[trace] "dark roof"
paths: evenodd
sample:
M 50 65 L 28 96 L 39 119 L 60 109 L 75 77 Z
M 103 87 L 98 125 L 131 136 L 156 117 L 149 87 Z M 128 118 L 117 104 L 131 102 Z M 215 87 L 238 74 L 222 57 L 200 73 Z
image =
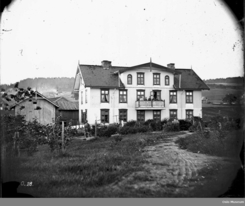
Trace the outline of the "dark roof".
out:
M 62 97 L 51 97 L 53 98 L 48 98 L 50 101 L 55 102 Z
M 182 89 L 188 90 L 186 89 L 195 90 L 209 90 L 209 88 L 201 79 L 192 69 L 176 69 L 180 74 L 181 72 L 181 78 L 180 89 L 179 86 L 179 80 L 180 76 L 179 75 L 175 75 L 174 78 L 174 86 L 177 90 Z
M 58 105 L 47 98 L 43 95 L 37 91 L 35 91 L 37 94 L 37 98 L 36 96 L 37 100 L 41 100 L 39 99 L 43 100 L 46 100 L 47 101 L 56 107 L 60 107 Z M 10 107 L 12 108 L 16 107 L 16 106 L 25 101 L 31 99 L 35 99 L 35 97 L 33 98 L 27 98 L 19 102 L 12 106 Z
M 176 70 L 156 64 L 152 62 L 150 62 L 130 67 L 116 66 L 112 66 L 108 69 L 103 69 L 102 66 L 96 65 L 79 65 L 85 84 L 86 87 L 114 88 L 123 88 L 125 87 L 121 81 L 121 80 L 118 80 L 118 76 L 117 72 L 122 73 L 126 71 L 132 70 L 144 67 L 148 67 L 150 69 L 152 66 L 152 69 L 157 69 L 163 71 L 167 71 L 171 73 L 176 73 Z M 119 86 L 119 81 L 120 81 L 120 85 Z
M 79 65 L 80 70 L 86 87 L 112 88 L 123 88 L 125 87 L 119 78 L 117 73 L 123 73 L 123 72 L 140 68 L 147 68 L 157 69 L 161 71 L 166 71 L 175 74 L 174 83 L 174 87 L 177 89 L 203 90 L 209 90 L 209 88 L 192 69 L 174 69 L 159 65 L 151 62 L 130 67 L 112 66 L 108 69 L 103 69 L 102 66 L 96 65 Z M 179 74 L 181 74 L 181 88 L 179 88 Z
M 59 106 L 59 110 L 78 110 L 79 108 L 79 103 L 77 102 L 72 102 L 63 97 L 58 97 L 56 98 L 49 98 L 49 100 L 53 101 L 55 104 Z
M 102 66 L 90 65 L 79 65 L 85 84 L 86 87 L 97 87 L 104 88 L 124 88 L 124 86 L 120 79 L 119 81 L 118 74 L 114 73 L 116 71 L 115 68 L 119 69 L 123 69 L 120 67 L 114 67 L 114 66 L 108 69 L 103 69 Z M 119 86 L 119 82 L 120 80 L 120 84 Z
M 77 102 L 63 101 L 59 101 L 61 102 L 57 102 L 55 103 L 59 106 L 59 110 L 79 110 L 79 103 Z

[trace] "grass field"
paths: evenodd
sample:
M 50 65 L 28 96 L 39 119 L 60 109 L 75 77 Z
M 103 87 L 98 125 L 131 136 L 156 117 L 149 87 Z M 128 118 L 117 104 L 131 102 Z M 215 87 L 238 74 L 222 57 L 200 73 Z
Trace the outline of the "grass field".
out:
M 203 119 L 206 120 L 210 119 L 210 117 L 213 117 L 219 115 L 228 117 L 236 119 L 239 118 L 243 118 L 244 116 L 244 107 L 240 106 L 228 106 L 230 105 L 224 106 L 216 106 L 208 105 L 208 107 L 203 107 L 202 109 L 203 115 Z
M 208 99 L 212 101 L 216 100 L 220 100 L 220 101 L 224 98 L 226 94 L 233 94 L 239 96 L 243 93 L 243 90 L 242 89 L 238 90 L 240 89 L 234 89 L 228 88 L 226 89 L 216 88 L 214 89 L 206 90 L 202 91 L 202 95 L 203 97 L 207 97 Z
M 107 189 L 108 184 L 115 182 L 124 176 L 133 172 L 143 170 L 142 165 L 145 160 L 142 155 L 141 149 L 146 146 L 157 144 L 158 141 L 171 135 L 176 135 L 176 133 L 166 134 L 157 134 L 149 133 L 145 134 L 126 135 L 121 142 L 116 143 L 113 138 L 101 138 L 89 141 L 74 140 L 68 148 L 65 154 L 52 154 L 47 145 L 39 146 L 39 151 L 31 157 L 23 155 L 20 157 L 8 157 L 7 161 L 8 167 L 5 177 L 11 174 L 11 178 L 3 180 L 8 181 L 13 180 L 26 183 L 32 181 L 33 187 L 24 187 L 20 186 L 19 192 L 27 193 L 37 197 L 138 197 L 145 196 L 145 194 L 125 188 L 123 193 L 117 194 L 116 191 L 111 191 Z

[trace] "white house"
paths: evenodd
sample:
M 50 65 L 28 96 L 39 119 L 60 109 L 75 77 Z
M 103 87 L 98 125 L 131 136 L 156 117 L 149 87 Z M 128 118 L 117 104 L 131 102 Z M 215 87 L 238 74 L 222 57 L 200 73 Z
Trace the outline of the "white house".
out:
M 208 87 L 192 69 L 176 69 L 173 63 L 167 65 L 167 67 L 156 64 L 152 62 L 147 63 L 130 67 L 112 66 L 110 61 L 103 60 L 101 66 L 95 65 L 78 65 L 74 83 L 73 92 L 79 99 L 79 121 L 83 123 L 86 119 L 90 124 L 94 124 L 96 120 L 100 122 L 111 123 L 117 123 L 122 120 L 127 121 L 131 120 L 144 121 L 151 119 L 161 119 L 168 118 L 187 119 L 196 116 L 202 117 L 202 90 L 209 90 Z

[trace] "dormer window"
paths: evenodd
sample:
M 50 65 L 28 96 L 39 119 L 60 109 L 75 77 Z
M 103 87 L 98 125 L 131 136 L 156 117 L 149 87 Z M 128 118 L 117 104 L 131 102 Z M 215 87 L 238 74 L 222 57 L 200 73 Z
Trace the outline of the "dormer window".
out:
M 132 75 L 130 74 L 128 74 L 127 79 L 127 84 L 130 85 L 132 84 Z
M 165 85 L 169 85 L 170 84 L 169 80 L 169 76 L 167 76 L 169 75 L 165 76 Z

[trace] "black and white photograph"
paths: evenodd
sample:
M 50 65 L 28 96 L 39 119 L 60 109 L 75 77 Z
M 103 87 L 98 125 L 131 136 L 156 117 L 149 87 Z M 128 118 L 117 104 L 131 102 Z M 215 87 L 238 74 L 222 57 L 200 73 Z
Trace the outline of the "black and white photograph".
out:
M 115 198 L 119 201 L 137 199 L 144 205 L 156 200 L 158 205 L 175 203 L 179 205 L 192 205 L 191 201 L 196 200 L 195 205 L 203 204 L 208 205 L 210 199 L 217 204 L 244 204 L 245 199 L 244 182 L 244 68 L 244 0 L 66 0 L 14 0 L 5 2 L 1 7 L 0 99 L 1 167 L 1 196 L 3 200 L 54 198 L 63 201 L 75 199 L 78 203 L 83 200 L 110 200 Z

